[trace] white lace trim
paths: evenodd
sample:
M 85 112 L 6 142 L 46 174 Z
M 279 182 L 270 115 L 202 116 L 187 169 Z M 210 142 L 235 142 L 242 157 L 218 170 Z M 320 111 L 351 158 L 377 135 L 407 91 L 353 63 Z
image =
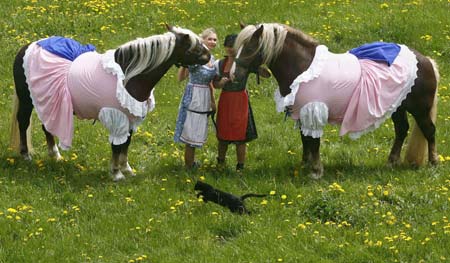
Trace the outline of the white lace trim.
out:
M 295 101 L 296 95 L 298 91 L 300 83 L 305 83 L 310 81 L 316 78 L 321 74 L 326 61 L 327 61 L 329 53 L 328 48 L 324 45 L 318 45 L 316 49 L 315 55 L 311 64 L 307 70 L 302 73 L 294 80 L 290 86 L 291 93 L 287 95 L 284 99 L 284 106 L 289 106 L 293 105 Z
M 152 111 L 155 107 L 155 101 L 153 93 L 153 89 L 148 100 L 141 102 L 132 97 L 127 91 L 123 85 L 125 76 L 119 64 L 116 63 L 114 57 L 114 50 L 109 50 L 102 55 L 102 65 L 105 71 L 111 74 L 116 75 L 117 79 L 116 96 L 118 100 L 122 107 L 127 109 L 132 115 L 139 117 L 145 117 L 148 112 Z
M 100 110 L 98 117 L 99 121 L 108 129 L 110 134 L 109 137 L 109 142 L 115 145 L 120 145 L 126 142 L 128 138 L 130 129 L 130 124 L 128 118 L 125 113 L 117 109 L 108 107 L 105 107 Z
M 318 138 L 322 137 L 323 133 L 323 128 L 328 122 L 328 108 L 325 103 L 321 102 L 310 102 L 303 106 L 300 110 L 301 132 L 306 136 L 310 136 L 314 138 Z
M 363 135 L 372 131 L 378 128 L 382 123 L 386 121 L 386 119 L 390 118 L 392 115 L 406 98 L 411 91 L 411 89 L 414 85 L 415 80 L 417 77 L 417 73 L 418 69 L 417 65 L 418 63 L 417 59 L 415 55 L 408 47 L 404 45 L 400 45 L 401 48 L 400 52 L 408 59 L 412 66 L 409 69 L 408 76 L 410 76 L 404 84 L 402 88 L 402 92 L 394 102 L 388 109 L 383 116 L 370 126 L 364 130 L 356 132 L 349 132 L 348 136 L 352 139 L 357 139 Z

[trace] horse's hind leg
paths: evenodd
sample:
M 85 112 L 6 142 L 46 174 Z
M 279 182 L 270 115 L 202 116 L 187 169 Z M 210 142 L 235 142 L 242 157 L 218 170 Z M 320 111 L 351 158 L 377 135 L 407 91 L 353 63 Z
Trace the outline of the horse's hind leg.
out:
M 18 122 L 20 137 L 20 144 L 19 146 L 21 155 L 27 160 L 31 160 L 31 155 L 30 157 L 27 141 L 27 130 L 30 124 L 30 120 L 33 107 L 32 101 L 30 95 L 23 67 L 23 58 L 25 51 L 27 47 L 23 47 L 19 52 L 16 57 L 13 66 L 13 71 L 15 87 L 18 100 L 18 109 L 16 117 Z
M 435 134 L 436 128 L 428 112 L 426 113 L 421 113 L 414 115 L 417 124 L 422 132 L 428 143 L 428 159 L 430 163 L 430 164 L 435 165 L 438 163 L 438 156 L 436 148 L 435 138 Z
M 411 93 L 406 97 L 405 104 L 407 105 L 407 109 L 414 117 L 417 127 L 414 128 L 408 143 L 407 154 L 406 152 L 405 158 L 407 162 L 417 165 L 421 165 L 425 159 L 426 152 L 428 152 L 428 159 L 430 164 L 435 165 L 439 162 L 436 146 L 435 136 L 436 128 L 435 124 L 437 113 L 437 90 L 439 79 L 439 72 L 436 64 L 432 59 L 425 57 L 419 53 L 415 52 L 418 62 L 417 78 L 414 85 L 411 89 Z
M 408 132 L 409 126 L 408 120 L 407 118 L 406 111 L 403 107 L 399 107 L 396 112 L 393 113 L 392 118 L 394 124 L 395 134 L 395 139 L 388 160 L 390 164 L 399 164 L 401 151 L 403 144 Z
M 19 96 L 19 107 L 17 115 L 17 119 L 19 124 L 20 140 L 20 153 L 26 161 L 27 160 L 31 160 L 31 156 L 29 152 L 27 141 L 27 130 L 30 124 L 30 119 L 33 108 L 31 101 L 31 98 L 29 102 L 22 101 Z
M 57 160 L 62 160 L 62 156 L 61 156 L 58 148 L 55 142 L 54 136 L 46 130 L 45 126 L 43 125 L 42 124 L 42 128 L 45 134 L 46 138 L 47 145 L 48 151 L 49 156 L 56 159 Z

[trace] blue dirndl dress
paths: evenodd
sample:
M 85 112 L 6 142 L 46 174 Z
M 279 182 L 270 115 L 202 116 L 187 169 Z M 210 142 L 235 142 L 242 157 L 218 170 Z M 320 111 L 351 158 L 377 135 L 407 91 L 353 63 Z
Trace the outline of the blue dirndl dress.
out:
M 211 108 L 211 96 L 210 83 L 214 78 L 216 74 L 214 66 L 210 67 L 206 65 L 194 65 L 188 67 L 189 71 L 189 80 L 187 84 L 180 104 L 179 109 L 174 136 L 174 141 L 184 143 L 194 147 L 201 147 L 206 142 L 208 133 L 208 113 Z M 211 65 L 214 61 L 214 58 L 211 58 Z

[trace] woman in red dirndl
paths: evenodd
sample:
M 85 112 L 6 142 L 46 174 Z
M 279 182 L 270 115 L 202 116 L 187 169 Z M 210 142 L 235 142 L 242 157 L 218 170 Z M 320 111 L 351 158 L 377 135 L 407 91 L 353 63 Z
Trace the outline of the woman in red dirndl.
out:
M 235 53 L 233 47 L 236 35 L 227 35 L 225 39 L 224 45 L 227 55 L 222 59 L 215 63 L 217 74 L 217 79 L 214 86 L 221 89 L 218 105 L 217 120 L 218 155 L 217 160 L 219 164 L 224 164 L 227 150 L 230 143 L 236 145 L 237 163 L 236 170 L 240 171 L 244 168 L 244 164 L 246 155 L 246 143 L 257 138 L 257 133 L 252 111 L 250 106 L 248 93 L 245 86 L 246 83 L 241 83 L 240 85 L 230 82 L 230 70 L 234 61 Z

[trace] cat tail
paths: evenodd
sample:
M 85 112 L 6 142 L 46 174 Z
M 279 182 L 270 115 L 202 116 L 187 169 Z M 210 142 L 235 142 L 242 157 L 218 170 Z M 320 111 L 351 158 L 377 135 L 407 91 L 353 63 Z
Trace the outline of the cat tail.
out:
M 251 194 L 246 194 L 241 196 L 241 200 L 245 200 L 246 198 L 253 197 L 264 197 L 268 195 L 264 194 L 257 194 L 249 193 Z

